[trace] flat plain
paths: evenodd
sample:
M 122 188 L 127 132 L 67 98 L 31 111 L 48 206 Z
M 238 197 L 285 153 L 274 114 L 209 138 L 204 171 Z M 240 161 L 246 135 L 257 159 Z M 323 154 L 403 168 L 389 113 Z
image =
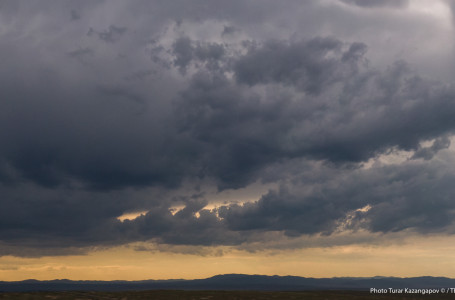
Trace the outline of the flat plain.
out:
M 288 299 L 323 300 L 351 300 L 372 299 L 376 300 L 386 299 L 390 300 L 401 299 L 455 299 L 455 294 L 435 294 L 431 295 L 409 294 L 373 294 L 363 291 L 309 291 L 287 292 L 251 291 L 193 291 L 171 290 L 156 290 L 152 291 L 132 291 L 110 292 L 73 291 L 57 292 L 22 292 L 16 293 L 12 292 L 0 293 L 0 299 L 8 300 L 12 299 L 25 300 L 99 300 L 144 300 L 146 299 L 157 300 L 243 300 Z

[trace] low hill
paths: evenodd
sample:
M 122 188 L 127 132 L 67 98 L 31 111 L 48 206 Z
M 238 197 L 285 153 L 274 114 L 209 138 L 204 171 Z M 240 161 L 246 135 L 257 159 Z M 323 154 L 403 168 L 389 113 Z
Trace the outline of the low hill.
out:
M 87 281 L 57 280 L 46 281 L 30 280 L 11 282 L 0 282 L 0 291 L 6 292 L 15 291 L 19 292 L 24 291 L 113 291 L 140 290 L 165 290 L 169 289 L 188 290 L 246 290 L 279 291 L 324 290 L 364 290 L 368 291 L 372 288 L 380 289 L 397 288 L 446 288 L 455 287 L 455 279 L 440 277 L 417 277 L 409 278 L 387 277 L 355 278 L 349 277 L 327 278 L 309 278 L 294 276 L 277 276 L 230 274 L 225 274 L 204 279 L 186 280 L 181 279 L 173 280 L 116 281 Z

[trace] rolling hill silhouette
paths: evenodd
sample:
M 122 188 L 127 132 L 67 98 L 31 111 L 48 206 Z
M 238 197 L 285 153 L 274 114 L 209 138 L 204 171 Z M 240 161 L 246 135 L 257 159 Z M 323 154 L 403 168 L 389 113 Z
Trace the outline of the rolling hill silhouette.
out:
M 360 277 L 310 278 L 294 276 L 276 276 L 233 274 L 223 274 L 204 279 L 185 280 L 181 279 L 163 280 L 125 281 L 74 281 L 65 279 L 45 281 L 29 280 L 10 282 L 0 282 L 0 292 L 19 291 L 113 291 L 140 290 L 174 289 L 185 290 L 248 290 L 281 291 L 322 290 L 368 290 L 372 288 L 444 288 L 455 287 L 455 279 L 443 277 L 432 277 L 428 276 L 408 278 L 390 277 Z

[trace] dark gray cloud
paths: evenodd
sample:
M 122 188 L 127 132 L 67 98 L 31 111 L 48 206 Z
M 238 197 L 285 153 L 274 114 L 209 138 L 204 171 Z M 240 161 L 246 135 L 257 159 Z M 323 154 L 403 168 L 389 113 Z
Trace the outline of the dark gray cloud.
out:
M 89 30 L 87 34 L 89 36 L 96 35 L 101 40 L 108 43 L 114 43 L 118 41 L 122 35 L 126 33 L 128 28 L 124 27 L 119 27 L 112 25 L 110 25 L 108 29 L 103 31 L 97 31 L 92 28 L 89 28 Z
M 175 56 L 174 65 L 179 67 L 181 72 L 184 74 L 186 72 L 186 68 L 193 58 L 193 48 L 191 44 L 191 40 L 187 37 L 184 37 L 177 39 L 173 45 L 173 53 Z
M 79 20 L 81 17 L 77 11 L 75 10 L 71 10 L 71 20 Z
M 206 145 L 214 144 L 219 145 L 216 151 L 217 163 L 208 166 L 222 178 L 231 175 L 237 179 L 267 164 L 282 159 L 297 157 L 309 157 L 337 162 L 358 162 L 367 160 L 394 147 L 410 150 L 419 148 L 419 142 L 452 132 L 454 125 L 451 116 L 455 108 L 452 99 L 455 94 L 453 88 L 433 82 L 412 73 L 405 62 L 396 62 L 383 73 L 364 66 L 365 45 L 356 43 L 346 46 L 343 52 L 341 40 L 317 39 L 295 44 L 274 42 L 255 47 L 245 55 L 237 58 L 233 69 L 236 79 L 235 83 L 217 72 L 201 71 L 192 76 L 188 89 L 184 91 L 178 104 L 178 119 L 182 126 L 182 130 Z M 249 87 L 265 86 L 273 83 L 278 89 L 292 87 L 297 93 L 292 96 L 271 92 L 264 96 L 251 91 Z M 214 170 L 220 166 L 224 166 L 218 171 Z M 237 166 L 239 170 L 231 170 Z
M 223 57 L 225 53 L 225 49 L 224 45 L 216 43 L 208 43 L 194 42 L 189 38 L 184 36 L 179 38 L 174 42 L 172 51 L 175 57 L 173 64 L 178 67 L 182 75 L 186 74 L 186 70 L 190 63 L 196 61 L 198 67 L 202 64 L 210 70 L 219 69 L 220 67 L 219 63 L 223 62 Z
M 15 1 L 2 1 L 0 56 L 5 58 L 0 73 L 0 186 L 0 240 L 5 246 L 2 254 L 30 255 L 31 249 L 42 249 L 42 254 L 86 251 L 93 246 L 109 246 L 141 241 L 183 245 L 243 245 L 266 238 L 269 233 L 278 232 L 288 236 L 331 234 L 340 230 L 364 230 L 384 233 L 409 230 L 421 233 L 440 231 L 449 232 L 452 225 L 451 182 L 455 173 L 451 166 L 450 138 L 455 128 L 455 91 L 451 78 L 441 81 L 420 75 L 406 59 L 387 52 L 384 67 L 372 65 L 369 55 L 377 50 L 370 34 L 358 39 L 351 35 L 321 34 L 320 28 L 351 28 L 349 23 L 344 24 L 349 7 L 334 2 L 330 5 L 312 1 L 293 1 L 281 6 L 274 1 L 194 2 L 190 6 L 180 1 L 151 5 L 139 0 L 132 5 L 121 2 L 67 2 L 53 6 L 49 13 L 40 6 L 24 6 Z M 247 187 L 257 181 L 279 185 L 252 202 L 243 204 L 219 204 L 218 208 L 206 209 L 213 201 L 204 194 L 204 184 L 222 191 Z M 367 162 L 400 150 L 409 151 L 409 159 L 391 165 L 362 168 Z M 303 10 L 318 16 L 329 14 L 343 16 L 324 27 L 320 18 L 308 18 L 307 28 L 291 21 Z M 343 1 L 353 5 L 369 7 L 368 14 L 381 10 L 379 6 L 399 5 L 406 12 L 406 3 Z M 136 219 L 121 221 L 116 217 L 134 211 L 149 211 Z M 179 212 L 171 210 L 176 206 L 183 206 Z
M 412 159 L 423 158 L 424 160 L 428 160 L 432 159 L 437 152 L 443 149 L 447 149 L 450 145 L 451 144 L 450 139 L 446 136 L 442 136 L 444 137 L 436 138 L 432 145 L 428 147 L 424 147 L 420 148 L 416 151 L 412 157 Z
M 178 200 L 187 205 L 175 214 L 164 203 L 164 198 L 156 199 L 154 206 L 149 206 L 149 213 L 132 220 L 119 221 L 115 217 L 134 204 L 131 200 L 125 201 L 124 195 L 72 192 L 64 191 L 57 195 L 55 191 L 38 189 L 34 191 L 36 202 L 21 197 L 5 204 L 10 208 L 2 214 L 2 240 L 8 245 L 23 245 L 40 253 L 36 248 L 43 248 L 42 253 L 59 253 L 58 249 L 68 247 L 69 251 L 86 251 L 92 246 L 108 246 L 131 242 L 144 241 L 180 245 L 244 245 L 250 242 L 267 241 L 269 232 L 281 232 L 290 237 L 318 234 L 328 235 L 343 230 L 366 230 L 384 233 L 401 231 L 426 233 L 443 232 L 453 232 L 453 204 L 451 198 L 455 170 L 445 161 L 432 161 L 409 161 L 401 165 L 393 165 L 363 169 L 341 169 L 328 166 L 315 166 L 311 168 L 306 164 L 297 164 L 301 167 L 305 166 L 307 171 L 275 190 L 271 190 L 255 202 L 238 205 L 225 205 L 209 210 L 204 208 L 208 202 L 201 195 Z M 31 195 L 29 190 L 22 195 Z M 32 255 L 25 251 L 22 255 Z M 4 249 L 13 249 L 9 246 Z
M 355 229 L 365 228 L 373 232 L 391 232 L 409 229 L 424 232 L 442 231 L 453 224 L 453 210 L 450 196 L 453 192 L 450 183 L 453 179 L 453 169 L 444 167 L 443 163 L 406 163 L 365 170 L 346 170 L 335 175 L 326 175 L 322 182 L 318 182 L 313 178 L 303 177 L 302 181 L 289 187 L 284 187 L 276 191 L 271 191 L 256 202 L 239 206 L 223 207 L 220 214 L 233 230 L 243 230 L 254 229 L 283 231 L 288 234 L 309 234 L 318 233 L 331 234 L 341 227 Z M 331 172 L 330 168 L 324 172 Z
M 239 31 L 236 27 L 232 26 L 224 26 L 223 32 L 222 32 L 221 36 L 231 35 L 238 31 Z
M 79 59 L 84 57 L 93 55 L 93 51 L 89 48 L 82 48 L 68 52 L 68 55 L 71 57 Z
M 254 47 L 244 56 L 237 60 L 234 70 L 237 77 L 238 82 L 251 85 L 274 82 L 295 86 L 310 94 L 315 94 L 320 93 L 322 89 L 333 84 L 343 78 L 353 76 L 355 71 L 351 69 L 356 67 L 359 59 L 361 59 L 366 50 L 366 46 L 358 43 L 354 44 L 345 52 L 342 51 L 342 42 L 333 38 L 316 38 L 305 42 L 287 44 L 287 42 L 279 41 L 271 41 L 260 47 Z

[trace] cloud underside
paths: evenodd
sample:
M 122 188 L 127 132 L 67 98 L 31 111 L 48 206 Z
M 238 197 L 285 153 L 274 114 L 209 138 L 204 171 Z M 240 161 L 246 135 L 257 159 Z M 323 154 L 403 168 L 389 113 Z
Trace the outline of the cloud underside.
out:
M 213 37 L 203 39 L 192 31 L 210 27 L 194 11 L 195 21 L 165 20 L 150 34 L 123 24 L 103 26 L 83 25 L 84 10 L 75 8 L 68 11 L 68 22 L 77 24 L 44 37 L 82 34 L 78 45 L 60 40 L 37 41 L 29 37 L 36 33 L 26 32 L 12 44 L 17 28 L 8 23 L 10 34 L 1 32 L 0 55 L 9 57 L 0 75 L 0 137 L 2 146 L 0 150 L 0 240 L 3 246 L 0 255 L 16 255 L 74 253 L 85 247 L 106 247 L 144 241 L 173 245 L 230 246 L 243 247 L 249 243 L 265 247 L 271 233 L 291 238 L 306 236 L 331 236 L 344 232 L 394 233 L 411 231 L 415 233 L 453 233 L 455 157 L 449 143 L 455 127 L 455 85 L 418 74 L 406 60 L 394 60 L 383 68 L 372 67 L 368 60 L 369 46 L 362 41 L 354 42 L 324 35 L 299 38 L 257 38 L 242 28 L 247 20 L 231 24 L 226 18 L 202 33 Z M 257 182 L 271 186 L 268 192 L 258 195 L 255 201 L 213 204 L 207 186 L 222 192 L 247 188 Z M 404 10 L 408 3 L 343 1 L 341 8 L 355 6 L 371 10 L 383 7 Z M 124 213 L 144 211 L 136 218 L 119 220 Z M 378 163 L 384 157 L 401 158 L 394 162 Z M 11 10 L 21 9 L 10 3 Z

